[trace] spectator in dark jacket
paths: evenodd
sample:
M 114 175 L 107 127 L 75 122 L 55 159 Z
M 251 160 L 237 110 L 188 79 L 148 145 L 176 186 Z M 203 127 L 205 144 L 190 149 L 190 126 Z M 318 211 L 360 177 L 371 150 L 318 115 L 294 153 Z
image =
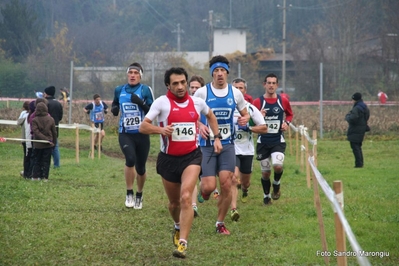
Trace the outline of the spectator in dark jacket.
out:
M 366 104 L 363 102 L 361 93 L 357 92 L 351 97 L 354 103 L 353 107 L 350 112 L 346 115 L 345 119 L 349 125 L 347 133 L 347 139 L 350 143 L 355 159 L 355 168 L 362 168 L 364 164 L 363 157 L 362 148 L 362 144 L 366 130 L 368 127 L 367 123 L 370 116 L 370 112 Z
M 54 168 L 56 168 L 60 167 L 60 158 L 58 138 L 59 134 L 59 123 L 62 119 L 63 115 L 63 108 L 60 102 L 58 101 L 54 98 L 55 92 L 55 88 L 54 86 L 50 86 L 44 89 L 44 96 L 47 100 L 48 102 L 47 107 L 48 105 L 48 113 L 49 113 L 51 117 L 53 117 L 56 126 L 57 136 L 57 141 L 53 144 L 55 144 L 55 146 L 52 153 Z
M 57 136 L 55 124 L 54 119 L 48 115 L 48 110 L 47 106 L 43 103 L 39 103 L 36 107 L 36 117 L 32 120 L 31 129 L 33 133 L 33 139 L 37 142 L 33 142 L 34 149 L 33 152 L 35 155 L 35 162 L 33 167 L 32 176 L 32 180 L 37 180 L 40 178 L 47 182 L 49 175 L 49 171 L 51 160 L 51 154 L 57 140 Z

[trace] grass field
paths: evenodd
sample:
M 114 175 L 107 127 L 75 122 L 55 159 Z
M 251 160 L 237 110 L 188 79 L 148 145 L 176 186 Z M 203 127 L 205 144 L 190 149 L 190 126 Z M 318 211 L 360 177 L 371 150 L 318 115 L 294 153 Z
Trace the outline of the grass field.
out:
M 159 140 L 157 136 L 152 137 L 151 157 L 147 165 L 148 178 L 144 191 L 144 206 L 142 210 L 126 209 L 124 203 L 126 190 L 123 175 L 124 162 L 121 158 L 116 133 L 108 133 L 104 145 L 106 157 L 92 159 L 88 158 L 89 135 L 81 131 L 81 143 L 80 162 L 76 164 L 72 131 L 64 130 L 60 136 L 61 169 L 51 169 L 49 182 L 27 181 L 18 176 L 22 166 L 22 149 L 19 143 L 12 142 L 0 143 L 0 265 L 324 265 L 324 259 L 316 253 L 322 249 L 316 211 L 314 207 L 313 190 L 307 188 L 306 177 L 295 157 L 287 152 L 282 183 L 282 197 L 270 207 L 264 207 L 262 203 L 263 194 L 260 183 L 260 171 L 258 162 L 254 162 L 254 170 L 248 203 L 237 203 L 241 217 L 238 222 L 232 222 L 227 216 L 226 225 L 231 232 L 230 236 L 215 235 L 216 200 L 212 199 L 199 205 L 200 216 L 195 219 L 189 240 L 187 258 L 183 260 L 172 257 L 173 248 L 171 233 L 173 224 L 167 209 L 167 198 L 163 190 L 160 177 L 155 172 L 155 163 Z M 369 137 L 364 143 L 365 168 L 353 169 L 354 159 L 347 140 L 318 139 L 318 168 L 331 187 L 334 180 L 343 180 L 345 215 L 362 249 L 371 252 L 388 252 L 389 256 L 368 258 L 372 265 L 399 265 L 399 194 L 398 163 L 399 139 L 376 140 Z M 334 213 L 329 202 L 320 190 L 329 252 L 335 251 Z M 9 137 L 19 137 L 19 131 L 8 131 L 0 133 Z M 356 257 L 348 257 L 348 265 L 357 265 Z M 329 259 L 331 265 L 336 265 L 336 258 L 332 255 Z M 346 249 L 351 250 L 349 242 Z

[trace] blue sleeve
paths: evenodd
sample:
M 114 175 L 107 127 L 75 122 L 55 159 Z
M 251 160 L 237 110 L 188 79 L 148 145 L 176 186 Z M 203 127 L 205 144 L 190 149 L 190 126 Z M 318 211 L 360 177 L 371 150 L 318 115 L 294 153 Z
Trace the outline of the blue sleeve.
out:
M 112 106 L 119 106 L 119 98 L 122 88 L 122 86 L 119 86 L 115 88 L 114 94 L 114 98 L 112 104 Z
M 145 104 L 149 106 L 151 106 L 154 101 L 153 95 L 149 87 L 147 86 L 146 85 L 143 89 L 143 99 L 145 100 Z

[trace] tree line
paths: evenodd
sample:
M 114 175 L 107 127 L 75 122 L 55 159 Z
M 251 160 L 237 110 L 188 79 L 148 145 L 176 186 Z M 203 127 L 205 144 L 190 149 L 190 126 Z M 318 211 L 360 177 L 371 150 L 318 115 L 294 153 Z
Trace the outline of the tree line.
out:
M 247 55 L 230 55 L 233 64 L 240 63 L 242 67 L 242 76 L 248 80 L 250 86 L 259 88 L 261 77 L 257 76 L 259 68 L 259 51 L 271 51 L 270 57 L 282 51 L 283 0 L 232 0 L 228 1 L 192 0 L 183 1 L 173 0 L 94 0 L 76 1 L 50 0 L 4 0 L 0 5 L 0 96 L 18 97 L 31 96 L 33 90 L 39 90 L 51 83 L 58 88 L 69 86 L 70 70 L 70 61 L 74 61 L 75 66 L 125 66 L 135 60 L 129 55 L 152 51 L 158 52 L 177 51 L 177 24 L 181 24 L 181 51 L 207 51 L 209 46 L 210 25 L 209 10 L 213 11 L 212 27 L 234 27 L 245 28 L 247 32 Z M 398 87 L 399 33 L 399 0 L 286 0 L 286 33 L 287 53 L 294 57 L 295 75 L 287 75 L 287 86 L 296 88 L 296 100 L 318 100 L 319 82 L 319 65 L 323 61 L 325 99 L 347 99 L 356 90 L 373 97 L 380 88 L 394 98 Z M 79 90 L 91 95 L 93 91 L 111 89 L 115 84 L 102 84 L 94 76 L 90 84 L 81 84 L 75 80 L 74 84 Z M 170 62 L 189 66 L 178 58 Z M 190 68 L 190 74 L 199 73 L 201 69 Z M 162 76 L 156 80 L 158 87 L 162 87 Z

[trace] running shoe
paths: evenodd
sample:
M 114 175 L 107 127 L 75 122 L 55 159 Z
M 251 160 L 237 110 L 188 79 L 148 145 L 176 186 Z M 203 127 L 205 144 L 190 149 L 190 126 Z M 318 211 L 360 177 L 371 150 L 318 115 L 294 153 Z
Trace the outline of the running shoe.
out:
M 185 258 L 186 256 L 187 244 L 183 242 L 179 242 L 181 243 L 178 243 L 177 247 L 173 252 L 173 256 L 176 257 L 181 258 Z
M 173 243 L 176 247 L 178 247 L 180 236 L 180 229 L 176 229 L 174 226 L 174 229 L 172 233 L 172 237 Z
M 230 233 L 227 229 L 224 224 L 218 224 L 216 228 L 216 233 L 224 235 L 230 235 Z
M 232 209 L 231 212 L 231 220 L 234 221 L 239 221 L 237 220 L 241 217 L 240 216 L 238 212 L 237 209 Z
M 280 189 L 280 185 L 273 185 L 273 190 L 272 195 L 271 195 L 273 200 L 277 200 L 279 199 L 281 194 Z
M 202 194 L 199 188 L 198 192 L 197 199 L 199 203 L 203 203 L 204 201 L 204 197 L 203 199 Z
M 134 207 L 134 209 L 142 209 L 143 205 L 143 196 L 139 197 L 136 197 Z
M 265 197 L 263 200 L 263 202 L 265 206 L 272 205 L 271 199 L 269 197 Z
M 125 207 L 126 206 L 128 208 L 132 208 L 134 207 L 134 203 L 133 196 L 132 194 L 128 194 L 130 195 L 126 195 Z
M 242 194 L 241 198 L 241 202 L 246 203 L 248 200 L 248 189 L 247 191 L 243 191 Z
M 198 211 L 198 207 L 195 205 L 191 206 L 193 207 L 194 215 L 194 217 L 198 217 L 199 215 Z
M 213 198 L 216 199 L 219 197 L 219 192 L 218 191 L 214 191 L 213 194 Z

